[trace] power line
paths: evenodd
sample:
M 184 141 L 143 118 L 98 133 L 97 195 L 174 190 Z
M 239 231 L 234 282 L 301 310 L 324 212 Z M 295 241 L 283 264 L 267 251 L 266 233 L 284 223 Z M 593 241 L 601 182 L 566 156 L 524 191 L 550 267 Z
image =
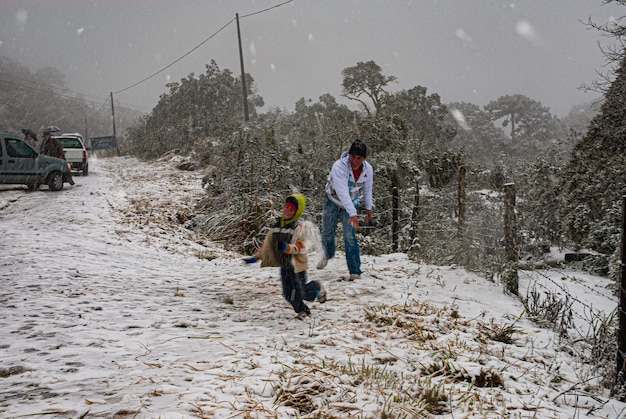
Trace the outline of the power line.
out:
M 72 90 L 64 86 L 62 87 L 49 84 L 12 74 L 7 77 L 1 77 L 0 82 L 3 82 L 17 85 L 25 89 L 41 93 L 53 93 L 59 96 L 75 101 L 79 101 L 96 106 L 102 105 L 103 107 L 109 101 L 109 97 L 104 98 L 86 94 Z M 69 96 L 68 93 L 73 94 L 77 96 Z M 126 105 L 127 107 L 132 108 L 132 105 Z M 137 112 L 141 112 L 139 109 Z
M 47 86 L 43 84 L 39 83 L 21 83 L 13 79 L 8 79 L 0 78 L 0 83 L 4 83 L 11 86 L 18 86 L 22 89 L 37 93 L 53 94 L 62 98 L 79 103 L 87 103 L 96 106 L 100 105 L 100 101 L 97 102 L 92 100 L 88 100 L 83 98 L 79 98 L 63 93 L 63 90 L 64 89 L 52 86 Z M 69 91 L 72 93 L 77 93 L 73 92 Z
M 242 18 L 244 18 L 263 13 L 272 9 L 280 7 L 288 3 L 290 3 L 294 1 L 292 0 L 288 0 L 284 2 L 267 8 L 257 12 L 255 12 L 245 15 L 239 16 Z
M 52 86 L 18 77 L 12 76 L 8 78 L 0 77 L 0 83 L 10 86 L 18 86 L 20 89 L 40 94 L 53 94 L 59 97 L 76 103 L 87 104 L 92 106 L 97 109 L 93 110 L 90 115 L 101 111 L 111 98 L 108 97 L 104 99 L 94 96 L 85 95 L 79 92 L 76 92 L 69 89 Z M 136 107 L 134 110 L 133 107 L 134 106 L 119 102 L 122 106 L 121 110 L 128 113 L 144 113 L 145 109 Z M 80 95 L 84 97 L 78 97 L 67 94 L 65 92 L 72 93 L 76 95 Z M 93 98 L 94 100 L 86 99 L 85 97 L 89 97 Z
M 190 54 L 212 38 L 224 29 L 234 21 L 234 19 L 232 19 L 217 31 L 188 52 L 182 56 L 166 66 L 156 72 L 134 84 L 118 91 L 113 93 L 116 94 L 123 92 L 132 88 L 148 80 L 169 68 Z
M 179 58 L 157 71 L 143 79 L 123 89 L 117 91 L 112 93 L 117 94 L 123 92 L 132 88 L 148 80 L 164 71 L 180 61 L 189 55 L 207 42 L 214 37 L 232 23 L 236 20 L 233 18 L 219 29 L 199 44 Z M 281 3 L 267 8 L 262 10 L 245 15 L 241 16 L 241 18 L 244 18 L 256 15 L 282 6 L 293 1 L 294 0 L 288 0 Z

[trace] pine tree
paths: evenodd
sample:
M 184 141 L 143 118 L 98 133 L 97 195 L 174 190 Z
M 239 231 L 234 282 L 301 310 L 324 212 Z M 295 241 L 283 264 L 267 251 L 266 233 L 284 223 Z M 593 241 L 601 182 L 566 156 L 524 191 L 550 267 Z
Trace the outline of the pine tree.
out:
M 561 190 L 562 204 L 561 216 L 565 235 L 574 243 L 582 247 L 587 247 L 605 254 L 614 252 L 619 246 L 619 218 L 615 218 L 615 208 L 620 206 L 620 200 L 626 189 L 626 58 L 624 56 L 615 74 L 615 78 L 607 92 L 599 113 L 592 121 L 586 135 L 575 144 L 571 158 L 563 173 Z

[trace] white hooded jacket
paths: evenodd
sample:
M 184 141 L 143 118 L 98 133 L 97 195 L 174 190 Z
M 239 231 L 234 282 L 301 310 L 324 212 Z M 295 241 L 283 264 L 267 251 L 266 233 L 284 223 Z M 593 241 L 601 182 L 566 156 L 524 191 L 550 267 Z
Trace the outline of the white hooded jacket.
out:
M 342 152 L 341 157 L 333 164 L 325 187 L 325 191 L 330 200 L 341 208 L 345 209 L 350 217 L 357 215 L 357 210 L 361 201 L 363 201 L 365 209 L 370 210 L 372 209 L 373 168 L 367 161 L 363 160 L 363 169 L 358 180 L 354 178 L 352 169 L 349 162 L 349 152 Z

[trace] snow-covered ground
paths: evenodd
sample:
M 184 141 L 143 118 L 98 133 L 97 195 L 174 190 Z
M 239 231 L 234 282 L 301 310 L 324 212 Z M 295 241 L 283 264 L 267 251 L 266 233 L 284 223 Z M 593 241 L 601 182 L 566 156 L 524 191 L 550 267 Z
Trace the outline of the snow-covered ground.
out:
M 131 158 L 92 159 L 89 177 L 75 176 L 76 185 L 55 193 L 3 186 L 0 194 L 0 417 L 90 418 L 241 418 L 346 417 L 361 418 L 438 416 L 451 418 L 484 417 L 538 418 L 624 417 L 626 405 L 597 392 L 598 377 L 587 376 L 577 359 L 568 357 L 558 336 L 521 317 L 524 310 L 520 301 L 503 293 L 501 285 L 454 267 L 438 267 L 411 263 L 403 253 L 364 258 L 363 279 L 347 282 L 345 260 L 339 255 L 323 270 L 309 270 L 309 278 L 323 281 L 330 296 L 325 304 L 311 303 L 312 318 L 300 322 L 282 297 L 277 269 L 243 265 L 241 255 L 231 253 L 173 222 L 179 214 L 189 214 L 203 193 L 200 183 L 202 172 L 177 171 L 172 158 L 144 164 Z M 610 281 L 577 272 L 540 271 L 520 273 L 522 290 L 530 283 L 572 295 L 578 330 L 584 331 L 589 312 L 609 314 L 618 303 L 607 287 Z M 495 340 L 495 332 L 509 332 L 510 344 Z

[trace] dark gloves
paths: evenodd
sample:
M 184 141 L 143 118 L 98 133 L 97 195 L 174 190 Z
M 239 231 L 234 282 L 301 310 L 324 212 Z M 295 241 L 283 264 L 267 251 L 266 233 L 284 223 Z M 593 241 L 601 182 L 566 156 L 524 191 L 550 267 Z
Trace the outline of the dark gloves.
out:
M 251 256 L 243 259 L 244 262 L 248 264 L 251 264 L 257 262 L 257 259 L 255 257 Z
M 288 249 L 288 244 L 286 242 L 282 242 L 280 243 L 279 244 L 279 250 L 284 253 L 286 253 L 287 247 Z

